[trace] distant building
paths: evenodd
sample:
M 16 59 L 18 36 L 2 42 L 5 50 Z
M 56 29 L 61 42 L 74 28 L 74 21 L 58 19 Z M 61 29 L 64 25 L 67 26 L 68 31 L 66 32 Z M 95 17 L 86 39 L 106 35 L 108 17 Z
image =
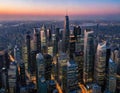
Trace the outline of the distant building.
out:
M 116 89 L 116 78 L 117 66 L 115 62 L 113 60 L 109 59 L 109 80 L 108 87 L 109 85 L 108 89 L 110 92 L 115 93 Z
M 39 86 L 39 80 L 40 78 L 45 76 L 45 64 L 43 55 L 40 53 L 39 52 L 36 56 L 36 63 L 37 61 L 36 68 L 36 73 L 37 71 L 36 75 L 37 87 L 38 89 Z
M 69 58 L 68 58 L 67 54 L 63 53 L 60 53 L 58 58 L 58 62 L 59 74 L 59 82 L 61 86 L 61 87 L 63 90 L 63 92 L 65 92 L 67 85 L 67 62 Z
M 76 63 L 78 66 L 78 81 L 81 83 L 83 83 L 83 67 L 84 59 L 84 55 L 83 51 L 79 51 L 81 52 L 75 52 L 74 55 L 74 59 Z
M 70 35 L 69 39 L 70 37 L 69 44 L 69 54 L 73 54 L 75 51 L 75 44 L 76 40 L 74 35 Z
M 43 25 L 40 32 L 41 34 L 41 50 L 45 45 L 47 48 L 47 31 L 45 26 Z
M 41 39 L 41 34 L 39 29 L 38 28 L 34 28 L 33 41 L 34 47 L 34 51 L 41 52 L 41 40 L 40 37 Z
M 84 60 L 83 75 L 83 80 L 85 84 L 88 83 L 92 82 L 93 81 L 93 77 L 94 63 L 94 40 L 93 31 L 92 31 L 88 29 L 84 31 Z

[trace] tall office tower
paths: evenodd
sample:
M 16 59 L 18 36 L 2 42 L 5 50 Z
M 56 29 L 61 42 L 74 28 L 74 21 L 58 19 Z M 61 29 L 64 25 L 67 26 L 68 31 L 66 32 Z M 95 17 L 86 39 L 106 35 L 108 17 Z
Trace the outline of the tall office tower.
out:
M 52 67 L 52 63 L 53 59 L 52 61 L 52 56 L 48 54 L 45 54 L 44 56 L 45 68 L 45 80 L 51 80 Z
M 53 92 L 56 88 L 56 84 L 54 80 L 49 80 L 48 83 L 48 93 L 53 93 Z
M 69 37 L 70 33 L 69 26 L 69 16 L 66 15 L 65 18 L 64 22 L 64 26 L 63 39 L 64 46 L 63 51 L 66 52 L 68 51 L 69 47 Z
M 9 89 L 9 93 L 15 93 L 16 91 L 17 85 L 18 87 L 17 82 L 18 82 L 17 79 L 17 66 L 15 62 L 11 62 L 10 65 L 9 69 L 8 70 L 8 75 Z
M 67 89 L 66 93 L 71 93 L 79 89 L 78 84 L 78 66 L 75 62 L 72 55 L 70 55 L 70 59 L 67 63 L 67 85 L 66 89 Z
M 99 84 L 94 84 L 92 87 L 92 93 L 102 93 L 101 90 L 101 86 L 97 85 Z
M 36 62 L 36 57 L 37 51 L 31 51 L 31 60 L 30 64 L 31 62 L 30 67 L 30 72 L 32 76 L 33 74 L 33 77 L 36 73 L 36 65 L 37 67 Z
M 58 52 L 58 44 L 57 35 L 56 34 L 52 34 L 54 35 L 53 38 L 53 56 L 55 56 Z
M 94 78 L 97 84 L 101 86 L 103 86 L 105 83 L 105 77 L 106 71 L 105 73 L 106 65 L 106 49 L 107 49 L 106 45 L 106 41 L 102 41 L 104 42 L 98 44 L 97 49 L 95 62 L 94 69 Z
M 31 54 L 30 56 L 31 50 L 31 44 L 30 40 L 31 38 L 29 34 L 28 32 L 26 36 L 26 40 L 27 52 L 27 60 L 28 68 L 27 68 L 29 72 L 30 68 L 30 66 Z
M 43 25 L 41 29 L 41 33 L 40 31 L 41 35 L 41 48 L 44 48 L 42 47 L 47 46 L 47 36 L 46 27 Z
M 28 58 L 27 47 L 26 45 L 25 45 L 23 46 L 22 47 L 22 58 L 25 65 L 25 69 L 28 70 L 28 65 L 29 63 L 30 65 L 30 61 L 28 64 Z M 30 71 L 30 68 L 29 69 Z
M 37 62 L 36 67 L 36 76 L 37 88 L 39 88 L 39 80 L 40 78 L 45 76 L 45 67 L 44 58 L 42 54 L 40 53 L 39 52 L 36 56 L 36 64 Z
M 109 76 L 108 89 L 111 93 L 115 93 L 116 89 L 116 78 L 117 66 L 115 62 L 111 59 L 109 59 L 109 67 L 108 72 L 109 70 Z
M 14 56 L 15 62 L 19 63 L 21 58 L 20 55 L 21 57 L 20 52 L 20 50 L 17 45 L 15 45 L 14 50 Z
M 48 93 L 48 89 L 47 82 L 46 82 L 44 77 L 40 77 L 38 81 L 38 93 Z
M 78 34 L 80 37 L 81 33 L 81 29 L 80 26 L 75 26 L 73 32 L 74 35 L 76 40 L 77 40 Z
M 83 75 L 83 80 L 85 84 L 88 83 L 92 82 L 93 81 L 93 77 L 94 63 L 94 40 L 93 31 L 92 31 L 88 29 L 84 31 L 84 60 Z
M 34 30 L 33 40 L 34 44 L 34 50 L 38 52 L 41 52 L 41 42 L 40 35 L 41 37 L 40 33 L 40 30 L 38 28 L 34 28 Z
M 66 87 L 67 87 L 66 83 L 68 82 L 66 82 L 67 80 L 66 76 L 67 78 L 66 74 L 67 76 L 67 63 L 68 59 L 69 59 L 67 54 L 63 53 L 60 53 L 58 59 L 59 66 L 58 64 L 59 72 L 59 85 L 60 83 L 62 90 L 63 88 L 64 93 L 65 93 Z
M 83 67 L 84 59 L 84 55 L 83 51 L 79 51 L 81 52 L 75 52 L 74 55 L 74 59 L 78 66 L 78 81 L 81 83 L 83 83 Z
M 20 62 L 19 67 L 20 65 L 20 82 L 21 86 L 25 86 L 26 84 L 26 78 L 25 71 L 25 67 L 23 62 Z
M 73 54 L 75 51 L 75 41 L 76 43 L 75 36 L 74 35 L 70 35 L 69 46 L 69 54 Z
M 75 51 L 78 52 L 76 51 L 80 52 L 80 51 L 84 52 L 84 36 L 82 35 L 77 35 L 77 39 L 75 45 Z

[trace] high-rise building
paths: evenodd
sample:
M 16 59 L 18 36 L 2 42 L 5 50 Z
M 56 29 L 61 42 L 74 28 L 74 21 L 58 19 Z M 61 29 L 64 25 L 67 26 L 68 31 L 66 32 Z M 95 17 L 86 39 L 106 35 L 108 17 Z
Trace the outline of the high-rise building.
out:
M 78 65 L 77 65 L 72 57 L 70 57 L 70 59 L 67 63 L 67 85 L 66 89 L 67 89 L 66 93 L 71 93 L 76 90 L 78 90 L 79 86 L 78 88 Z
M 37 62 L 36 67 L 36 76 L 37 88 L 39 87 L 39 80 L 40 78 L 45 76 L 45 67 L 44 58 L 42 54 L 40 53 L 39 52 L 36 56 L 36 64 Z
M 48 88 L 47 83 L 44 77 L 40 77 L 38 80 L 38 93 L 48 93 Z
M 116 78 L 117 66 L 115 62 L 111 59 L 109 59 L 109 70 L 108 68 L 109 72 L 109 78 L 108 89 L 111 93 L 115 93 L 116 89 Z
M 69 46 L 69 54 L 73 54 L 75 51 L 75 41 L 76 43 L 75 36 L 74 35 L 70 35 Z
M 38 52 L 41 52 L 41 39 L 40 38 L 41 34 L 39 29 L 38 28 L 34 28 L 34 30 L 33 40 L 34 44 L 34 50 Z
M 97 84 L 93 84 L 92 89 L 92 93 L 102 93 L 101 90 L 101 86 L 100 86 Z
M 58 62 L 59 74 L 59 85 L 60 83 L 62 90 L 63 88 L 63 92 L 65 92 L 67 85 L 67 62 L 69 58 L 67 54 L 63 53 L 60 53 L 58 58 Z
M 106 65 L 106 49 L 107 49 L 106 45 L 106 41 L 102 41 L 104 42 L 98 44 L 97 49 L 95 62 L 94 69 L 94 78 L 97 84 L 103 86 L 105 83 L 105 77 L 106 71 L 105 73 Z
M 92 82 L 93 81 L 93 77 L 94 63 L 94 40 L 93 31 L 92 31 L 88 29 L 84 31 L 84 60 L 83 75 L 83 80 L 85 84 L 88 83 Z
M 15 93 L 16 91 L 14 90 L 18 89 L 15 87 L 19 86 L 17 84 L 18 80 L 17 82 L 17 66 L 15 62 L 11 62 L 10 65 L 9 69 L 8 70 L 8 75 L 9 89 L 9 93 Z
M 20 61 L 20 57 L 21 59 L 20 54 L 20 50 L 17 45 L 15 45 L 14 52 L 14 56 L 15 62 L 19 63 Z
M 31 48 L 31 44 L 30 40 L 31 38 L 29 34 L 26 35 L 26 40 L 27 52 L 27 60 L 28 68 L 27 68 L 29 72 L 30 68 L 30 64 L 31 54 L 30 56 Z
M 25 71 L 25 67 L 23 62 L 20 62 L 19 67 L 20 65 L 20 82 L 21 86 L 25 86 L 26 84 L 26 78 Z
M 41 48 L 44 48 L 42 47 L 47 46 L 47 31 L 45 26 L 43 25 L 40 32 L 41 34 Z
M 83 67 L 84 59 L 84 55 L 83 51 L 79 51 L 81 52 L 75 52 L 74 55 L 74 59 L 78 66 L 78 81 L 81 83 L 83 83 Z
M 77 40 L 77 37 L 81 35 L 81 30 L 80 26 L 75 26 L 73 32 L 74 35 L 76 40 Z
M 44 56 L 45 68 L 45 79 L 47 80 L 51 80 L 52 67 L 52 63 L 53 59 L 52 61 L 52 56 L 48 54 L 45 54 Z
M 69 26 L 69 16 L 66 15 L 65 18 L 64 22 L 64 26 L 63 39 L 64 46 L 63 51 L 66 52 L 68 51 L 69 45 L 69 37 L 70 33 Z

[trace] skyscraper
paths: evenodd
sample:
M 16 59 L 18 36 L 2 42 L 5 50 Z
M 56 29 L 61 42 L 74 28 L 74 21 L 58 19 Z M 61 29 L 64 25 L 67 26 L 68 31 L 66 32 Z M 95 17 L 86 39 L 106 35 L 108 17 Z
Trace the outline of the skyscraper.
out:
M 43 25 L 40 32 L 41 38 L 41 48 L 43 49 L 44 46 L 48 47 L 47 46 L 47 31 L 45 26 Z
M 20 82 L 21 86 L 25 86 L 26 84 L 26 78 L 25 71 L 25 67 L 23 62 L 20 62 L 19 66 L 20 64 Z
M 20 61 L 20 57 L 21 59 L 20 54 L 20 50 L 17 45 L 15 45 L 14 50 L 14 56 L 15 62 L 19 63 Z
M 64 26 L 63 39 L 64 46 L 63 51 L 66 52 L 68 51 L 69 45 L 69 37 L 70 33 L 69 26 L 69 16 L 67 15 L 66 14 L 64 22 Z
M 26 36 L 26 40 L 27 52 L 27 58 L 28 70 L 30 70 L 30 64 L 31 54 L 30 56 L 31 49 L 31 45 L 30 40 L 31 38 L 28 32 Z
M 74 35 L 70 35 L 69 46 L 69 54 L 73 54 L 75 51 L 75 44 L 76 40 Z
M 105 77 L 106 71 L 105 73 L 106 65 L 106 41 L 102 41 L 104 42 L 98 44 L 97 49 L 96 57 L 94 69 L 95 69 L 94 74 L 95 81 L 100 85 L 103 86 L 105 83 Z
M 42 54 L 40 53 L 39 52 L 36 56 L 36 63 L 37 61 L 36 68 L 36 76 L 37 88 L 39 88 L 39 80 L 40 78 L 45 76 L 45 69 L 44 58 Z
M 81 30 L 80 26 L 75 26 L 73 32 L 74 35 L 76 40 L 77 40 L 77 37 L 81 35 Z
M 84 31 L 84 60 L 83 75 L 83 80 L 85 84 L 88 83 L 92 82 L 93 80 L 93 73 L 94 67 L 93 69 L 94 65 L 94 42 L 93 31 L 92 31 L 88 29 Z
M 52 67 L 52 63 L 53 59 L 52 61 L 52 56 L 48 54 L 45 54 L 44 56 L 45 68 L 45 79 L 47 80 L 51 80 Z
M 40 35 L 41 37 L 40 33 L 40 30 L 38 28 L 34 28 L 34 30 L 33 40 L 34 44 L 34 50 L 40 52 L 41 52 L 41 42 Z
M 67 63 L 67 88 L 66 86 L 67 92 L 65 93 L 71 93 L 76 90 L 78 90 L 78 66 L 75 62 L 72 56 L 70 56 L 70 59 Z
M 109 74 L 109 78 L 108 89 L 111 93 L 115 93 L 116 89 L 116 78 L 117 66 L 115 62 L 111 59 L 109 59 L 109 70 L 108 68 Z

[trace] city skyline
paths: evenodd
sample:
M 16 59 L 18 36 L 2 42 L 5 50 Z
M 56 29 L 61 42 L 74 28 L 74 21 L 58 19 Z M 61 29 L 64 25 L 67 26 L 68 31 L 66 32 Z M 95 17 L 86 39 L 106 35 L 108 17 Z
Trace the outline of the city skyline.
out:
M 120 1 L 116 0 L 73 0 L 75 1 L 69 0 L 34 0 L 28 0 L 30 1 L 24 0 L 4 0 L 0 1 L 0 20 L 47 20 L 51 19 L 56 20 L 63 19 L 63 16 L 67 14 L 72 18 L 70 19 L 105 19 L 118 20 L 120 19 L 119 14 L 120 16 Z

